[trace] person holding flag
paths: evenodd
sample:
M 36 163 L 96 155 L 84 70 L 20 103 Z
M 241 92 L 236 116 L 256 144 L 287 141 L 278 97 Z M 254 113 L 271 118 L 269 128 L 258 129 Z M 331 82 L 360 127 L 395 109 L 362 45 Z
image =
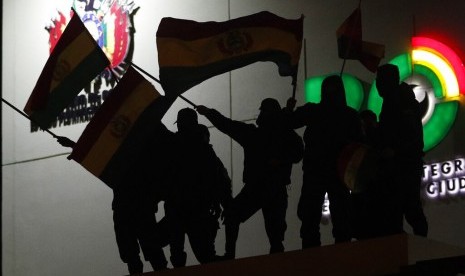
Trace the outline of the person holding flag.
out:
M 167 270 L 167 261 L 162 248 L 168 245 L 167 225 L 157 221 L 155 215 L 158 211 L 158 203 L 166 199 L 169 193 L 168 180 L 173 172 L 172 164 L 169 160 L 170 152 L 169 130 L 160 122 L 153 125 L 151 133 L 145 133 L 149 138 L 135 161 L 128 165 L 128 168 L 118 183 L 114 183 L 112 206 L 115 236 L 121 259 L 127 266 L 130 274 L 143 273 L 143 264 L 139 258 L 140 248 L 146 261 L 150 262 L 154 271 Z
M 333 226 L 332 232 L 336 243 L 350 241 L 352 236 L 350 222 L 350 191 L 338 176 L 337 169 L 337 160 L 342 149 L 351 142 L 361 142 L 363 137 L 360 120 L 357 111 L 347 105 L 344 87 L 341 76 L 332 75 L 325 78 L 321 87 L 321 103 L 307 103 L 293 111 L 296 103 L 294 98 L 290 98 L 287 103 L 288 119 L 293 128 L 299 128 L 306 126 L 304 135 L 305 149 L 303 160 L 303 182 L 301 194 L 298 205 L 298 217 L 302 222 L 300 233 L 302 240 L 302 248 L 321 246 L 320 233 L 320 225 L 322 213 L 322 208 L 327 192 L 330 203 L 329 207 Z
M 384 64 L 377 69 L 376 84 L 379 95 L 384 99 L 379 117 L 379 141 L 375 144 L 381 155 L 380 161 L 379 194 L 379 200 L 383 206 L 378 206 L 379 228 L 375 230 L 375 235 L 381 236 L 395 234 L 404 232 L 403 225 L 404 218 L 412 227 L 414 234 L 426 237 L 428 232 L 428 223 L 424 213 L 420 196 L 424 152 L 423 129 L 419 104 L 411 87 L 406 83 L 400 81 L 399 68 L 392 64 Z
M 127 264 L 129 275 L 143 273 L 143 264 L 139 255 L 141 248 L 145 258 L 156 272 L 167 268 L 167 262 L 162 247 L 168 245 L 167 220 L 157 223 L 155 215 L 158 211 L 158 203 L 166 199 L 169 193 L 169 189 L 167 185 L 167 179 L 172 169 L 169 159 L 170 146 L 169 137 L 169 132 L 161 122 L 152 126 L 152 131 L 145 134 L 150 138 L 138 156 L 137 160 L 129 164 L 119 180 L 114 179 L 112 184 L 113 196 L 112 206 L 115 236 L 121 260 Z M 63 146 L 72 148 L 77 144 L 66 137 L 57 136 L 57 141 Z
M 143 265 L 139 255 L 141 249 L 146 260 L 150 262 L 154 270 L 166 269 L 167 262 L 162 249 L 168 242 L 160 225 L 156 220 L 155 215 L 159 202 L 166 199 L 169 193 L 168 186 L 164 185 L 172 175 L 171 148 L 171 134 L 161 122 L 161 119 L 171 105 L 174 99 L 159 94 L 153 85 L 132 67 L 130 66 L 90 121 L 76 143 L 64 137 L 57 137 L 59 143 L 73 149 L 68 159 L 73 159 L 111 188 L 113 192 L 113 199 L 112 206 L 115 236 L 122 262 L 127 263 L 129 274 L 143 273 Z
M 270 244 L 270 253 L 284 252 L 283 242 L 286 229 L 286 211 L 288 206 L 286 185 L 290 184 L 290 176 L 292 168 L 292 164 L 297 163 L 301 160 L 303 151 L 303 143 L 301 138 L 291 129 L 286 126 L 282 116 L 282 111 L 278 101 L 272 98 L 267 98 L 262 101 L 260 108 L 260 113 L 256 121 L 257 126 L 229 119 L 225 117 L 215 110 L 202 106 L 197 106 L 197 112 L 207 117 L 213 125 L 236 141 L 244 148 L 244 162 L 243 181 L 245 185 L 238 195 L 232 200 L 230 207 L 225 210 L 226 251 L 224 257 L 226 259 L 235 259 L 236 243 L 238 237 L 240 223 L 244 222 L 261 209 L 264 217 L 266 231 Z

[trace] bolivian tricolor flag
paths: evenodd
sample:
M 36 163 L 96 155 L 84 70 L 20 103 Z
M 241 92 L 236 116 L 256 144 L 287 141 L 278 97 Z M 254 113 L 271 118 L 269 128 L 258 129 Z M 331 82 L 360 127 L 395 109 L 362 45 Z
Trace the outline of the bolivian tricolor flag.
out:
M 52 52 L 24 108 L 25 113 L 43 128 L 47 128 L 56 118 L 73 100 L 79 92 L 110 64 L 108 59 L 84 25 L 77 14 L 75 12 Z
M 296 20 L 285 19 L 268 12 L 261 12 L 255 14 L 223 22 L 199 22 L 188 20 L 169 18 L 162 19 L 157 32 L 157 43 L 160 72 L 160 80 L 165 92 L 179 94 L 211 77 L 245 66 L 258 61 L 271 61 L 277 64 L 280 76 L 292 76 L 295 82 L 302 43 L 303 17 Z
M 98 177 L 110 187 L 114 187 L 124 173 L 126 168 L 135 161 L 143 147 L 147 143 L 148 135 L 160 121 L 174 100 L 160 95 L 149 81 L 148 81 L 130 66 L 126 73 L 101 106 L 87 126 L 74 147 L 72 152 L 68 159 L 73 159 L 94 175 Z
M 355 59 L 360 61 L 366 68 L 372 72 L 376 72 L 378 66 L 385 53 L 385 46 L 381 44 L 366 41 L 362 40 L 361 10 L 358 6 L 351 14 L 339 27 L 336 32 L 338 48 L 338 54 L 339 58 L 348 59 Z

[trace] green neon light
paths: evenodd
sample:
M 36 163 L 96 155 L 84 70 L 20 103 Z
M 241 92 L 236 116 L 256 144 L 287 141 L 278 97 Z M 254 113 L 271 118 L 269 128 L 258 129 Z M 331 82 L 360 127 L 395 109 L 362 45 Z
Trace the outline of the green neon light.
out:
M 444 92 L 440 81 L 436 74 L 430 69 L 424 65 L 420 65 L 416 64 L 414 67 L 414 72 L 415 74 L 419 74 L 425 76 L 431 84 L 435 97 L 439 99 L 444 97 Z
M 424 148 L 425 152 L 430 150 L 440 143 L 445 137 L 453 126 L 456 116 L 459 105 L 459 101 L 451 101 L 447 102 L 436 104 L 433 114 L 429 121 L 423 126 Z
M 424 151 L 429 151 L 441 142 L 452 127 L 455 120 L 459 104 L 457 101 L 451 101 L 447 102 L 439 103 L 435 106 L 431 119 L 427 121 L 423 127 L 424 147 Z M 414 67 L 414 73 L 425 76 L 431 84 L 434 92 L 435 98 L 440 99 L 444 98 L 444 92 L 440 81 L 436 74 L 432 70 L 425 66 L 416 64 Z
M 364 96 L 363 89 L 361 82 L 356 78 L 351 75 L 343 74 L 342 77 L 346 94 L 347 105 L 357 110 L 359 110 L 362 104 Z M 308 102 L 319 103 L 321 100 L 321 85 L 323 81 L 326 77 L 332 74 L 314 77 L 313 77 L 305 81 L 305 101 Z
M 321 76 L 317 77 L 313 77 L 305 81 L 305 102 L 319 103 L 321 100 L 321 88 L 322 82 L 325 77 Z

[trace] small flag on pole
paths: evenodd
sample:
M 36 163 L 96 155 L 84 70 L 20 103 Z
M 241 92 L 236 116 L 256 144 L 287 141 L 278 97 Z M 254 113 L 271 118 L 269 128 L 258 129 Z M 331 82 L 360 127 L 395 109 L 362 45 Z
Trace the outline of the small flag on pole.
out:
M 110 64 L 108 59 L 84 25 L 77 14 L 75 12 L 56 45 L 47 61 L 31 94 L 24 108 L 24 112 L 28 115 L 43 128 L 47 128 L 56 118 L 73 100 L 79 92 Z
M 368 70 L 372 72 L 376 72 L 381 60 L 384 56 L 385 52 L 385 46 L 381 44 L 366 41 L 362 41 L 362 50 L 358 59 Z
M 255 14 L 223 22 L 199 22 L 188 20 L 169 18 L 162 19 L 157 32 L 157 43 L 160 72 L 160 81 L 166 93 L 178 95 L 211 77 L 260 61 L 271 61 L 277 64 L 280 76 L 292 76 L 295 80 L 301 51 L 303 32 L 303 18 L 292 20 L 282 18 L 269 12 L 261 12 Z
M 338 52 L 339 58 L 348 59 L 358 59 L 362 49 L 361 45 L 362 43 L 361 12 L 360 8 L 356 8 L 352 13 L 339 27 L 336 32 L 337 36 L 338 48 Z
M 74 147 L 72 152 L 68 159 L 72 159 L 79 163 L 87 170 L 111 187 L 115 185 L 124 173 L 126 167 L 137 159 L 137 156 L 149 137 L 148 133 L 155 128 L 175 99 L 166 97 L 160 95 L 152 84 L 130 66 L 122 78 L 90 121 Z
M 385 49 L 384 45 L 371 42 L 363 41 L 362 36 L 361 13 L 360 7 L 357 7 L 352 13 L 340 26 L 336 31 L 338 48 L 338 57 L 344 59 L 355 59 L 360 61 L 366 68 L 372 72 L 376 72 L 378 66 L 381 60 L 384 56 Z

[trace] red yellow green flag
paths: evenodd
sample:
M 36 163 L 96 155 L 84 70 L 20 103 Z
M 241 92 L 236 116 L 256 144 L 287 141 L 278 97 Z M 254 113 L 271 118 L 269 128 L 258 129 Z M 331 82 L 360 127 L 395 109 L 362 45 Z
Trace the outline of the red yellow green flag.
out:
M 157 32 L 157 43 L 160 72 L 160 81 L 166 93 L 179 94 L 211 77 L 260 61 L 271 61 L 277 64 L 280 76 L 292 76 L 295 82 L 302 44 L 303 30 L 303 18 L 292 20 L 282 18 L 269 12 L 261 12 L 255 14 L 223 22 L 199 22 L 188 20 L 169 18 L 162 19 Z
M 384 56 L 385 46 L 380 44 L 375 43 L 362 40 L 361 10 L 358 6 L 351 14 L 340 26 L 336 31 L 338 48 L 338 54 L 339 58 L 348 59 L 355 59 L 360 61 L 366 68 L 372 72 L 376 72 L 378 66 L 381 60 Z
M 56 118 L 73 100 L 79 92 L 110 64 L 108 59 L 84 25 L 77 14 L 74 14 L 60 38 L 47 61 L 31 94 L 24 108 L 25 113 L 43 128 L 47 128 Z
M 147 134 L 159 122 L 174 100 L 160 95 L 152 84 L 130 66 L 125 74 L 90 121 L 74 147 L 72 152 L 68 159 L 72 159 L 79 163 L 87 170 L 99 178 L 112 188 L 124 172 L 125 167 L 136 159 L 138 152 L 146 142 Z

